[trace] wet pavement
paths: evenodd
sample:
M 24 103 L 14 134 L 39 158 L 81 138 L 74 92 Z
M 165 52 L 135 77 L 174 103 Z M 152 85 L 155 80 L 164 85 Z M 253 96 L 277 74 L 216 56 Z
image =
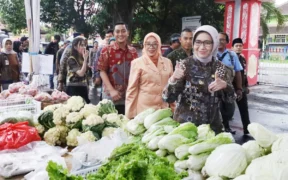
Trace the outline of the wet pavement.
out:
M 288 88 L 282 87 L 268 86 L 262 85 L 258 85 L 250 88 L 251 92 L 248 96 L 249 109 L 250 119 L 251 122 L 256 122 L 261 124 L 273 132 L 278 133 L 288 133 Z M 235 141 L 241 144 L 253 138 L 249 136 L 243 136 L 243 132 L 241 120 L 239 112 L 237 105 L 235 110 L 234 119 L 230 123 L 232 129 L 236 130 Z

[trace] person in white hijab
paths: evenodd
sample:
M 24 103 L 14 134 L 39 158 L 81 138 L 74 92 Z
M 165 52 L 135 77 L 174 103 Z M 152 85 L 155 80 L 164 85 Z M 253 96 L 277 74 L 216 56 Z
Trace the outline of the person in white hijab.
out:
M 178 62 L 177 62 L 174 73 L 169 80 L 168 84 L 164 90 L 162 96 L 164 101 L 171 103 L 177 100 L 177 105 L 174 116 L 174 120 L 181 122 L 191 122 L 198 126 L 202 124 L 210 124 L 211 128 L 217 133 L 223 132 L 223 127 L 219 107 L 221 97 L 227 101 L 233 101 L 234 95 L 234 91 L 225 66 L 220 61 L 216 60 L 216 56 L 219 42 L 218 41 L 218 32 L 214 27 L 207 25 L 200 27 L 197 29 L 193 38 L 193 45 L 194 55 Z M 227 96 L 222 96 L 223 91 L 229 92 Z
M 11 83 L 18 82 L 20 79 L 20 64 L 18 60 L 17 54 L 13 49 L 13 43 L 11 39 L 7 38 L 4 38 L 2 42 L 2 47 L 0 57 L 0 75 L 1 73 L 0 79 L 0 83 L 2 87 L 3 90 L 6 90 Z
M 1 52 L 7 54 L 17 54 L 13 49 L 13 43 L 11 39 L 9 38 L 4 38 L 2 41 L 2 47 Z

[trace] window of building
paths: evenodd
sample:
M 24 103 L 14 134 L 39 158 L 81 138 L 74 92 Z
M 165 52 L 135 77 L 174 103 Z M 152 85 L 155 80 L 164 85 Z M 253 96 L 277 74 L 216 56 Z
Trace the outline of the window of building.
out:
M 286 42 L 286 35 L 275 35 L 275 42 L 284 43 Z

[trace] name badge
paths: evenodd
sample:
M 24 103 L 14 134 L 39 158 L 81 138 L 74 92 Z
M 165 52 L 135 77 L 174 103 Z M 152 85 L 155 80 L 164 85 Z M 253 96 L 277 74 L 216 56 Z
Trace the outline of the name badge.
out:
M 9 64 L 9 60 L 5 60 L 5 65 L 8 66 Z

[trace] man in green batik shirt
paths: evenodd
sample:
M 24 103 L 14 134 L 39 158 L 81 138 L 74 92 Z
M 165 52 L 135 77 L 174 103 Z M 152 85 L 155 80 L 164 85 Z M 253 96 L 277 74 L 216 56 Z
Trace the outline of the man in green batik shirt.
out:
M 192 42 L 193 34 L 191 30 L 187 28 L 182 30 L 180 39 L 181 47 L 173 51 L 167 55 L 167 58 L 171 60 L 173 65 L 173 69 L 175 70 L 176 61 L 181 60 L 182 58 L 182 60 L 192 55 L 193 55 L 192 48 Z

